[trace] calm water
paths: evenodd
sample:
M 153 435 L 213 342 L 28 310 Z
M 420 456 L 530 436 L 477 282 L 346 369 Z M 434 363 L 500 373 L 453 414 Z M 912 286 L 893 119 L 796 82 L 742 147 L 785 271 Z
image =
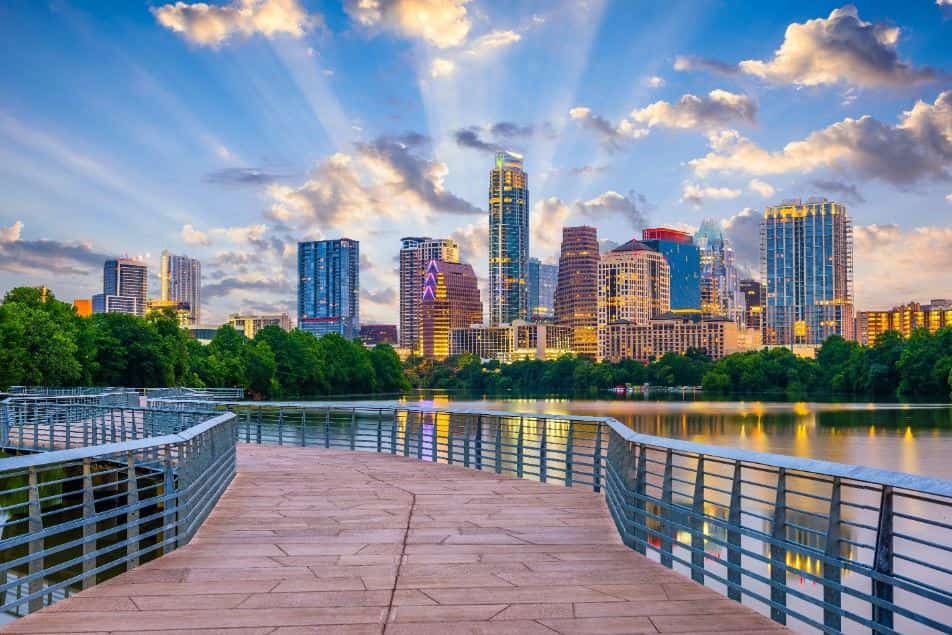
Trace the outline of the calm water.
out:
M 952 405 L 789 403 L 615 400 L 521 399 L 451 400 L 437 397 L 434 402 L 497 410 L 614 417 L 638 432 L 699 442 L 887 469 L 952 479 Z

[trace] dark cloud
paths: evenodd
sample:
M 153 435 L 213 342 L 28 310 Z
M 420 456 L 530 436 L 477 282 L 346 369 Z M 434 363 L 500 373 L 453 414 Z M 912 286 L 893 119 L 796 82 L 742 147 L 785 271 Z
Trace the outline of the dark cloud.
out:
M 59 275 L 86 275 L 102 269 L 104 261 L 116 256 L 99 252 L 90 246 L 79 243 L 67 243 L 51 240 L 17 240 L 0 243 L 0 270 L 18 273 L 45 273 Z
M 503 121 L 487 126 L 471 126 L 456 130 L 453 134 L 454 139 L 458 146 L 493 153 L 510 149 L 523 149 L 524 141 L 537 137 L 554 138 L 557 134 L 550 122 L 544 122 L 536 125 L 532 124 L 521 125 L 511 122 Z
M 503 151 L 503 147 L 496 143 L 483 140 L 480 136 L 480 129 L 473 127 L 456 130 L 453 135 L 457 145 L 464 148 L 468 148 L 493 153 Z
M 723 235 L 734 249 L 736 264 L 747 276 L 760 277 L 758 273 L 760 268 L 760 225 L 762 216 L 758 211 L 751 208 L 744 208 L 743 210 L 727 219 L 721 224 Z
M 606 253 L 614 249 L 621 244 L 617 242 L 609 239 L 603 239 L 599 241 L 599 249 L 600 253 Z
M 705 71 L 723 75 L 737 75 L 740 71 L 737 66 L 721 61 L 700 56 L 686 55 L 680 55 L 676 57 L 674 64 L 674 69 L 680 71 Z
M 387 305 L 396 303 L 398 299 L 398 291 L 391 287 L 373 290 L 364 288 L 360 290 L 361 299 L 374 303 Z
M 865 203 L 866 201 L 855 184 L 851 184 L 834 180 L 816 179 L 809 182 L 809 185 L 823 193 L 838 197 L 845 202 L 860 203 Z
M 608 191 L 594 198 L 584 202 L 580 201 L 575 204 L 576 210 L 583 215 L 596 219 L 609 215 L 616 214 L 623 216 L 634 229 L 641 229 L 647 225 L 647 215 L 650 209 L 650 205 L 643 194 L 630 190 L 626 196 L 614 191 Z
M 202 285 L 202 295 L 207 298 L 213 298 L 224 297 L 236 291 L 251 291 L 271 293 L 289 293 L 293 291 L 292 284 L 286 279 L 278 279 L 270 280 L 261 278 L 253 280 L 242 280 L 235 278 L 225 278 L 212 283 Z
M 203 182 L 221 185 L 229 185 L 246 186 L 263 185 L 271 183 L 285 175 L 267 171 L 261 168 L 254 168 L 248 167 L 244 168 L 234 167 L 214 171 L 207 174 L 203 177 Z

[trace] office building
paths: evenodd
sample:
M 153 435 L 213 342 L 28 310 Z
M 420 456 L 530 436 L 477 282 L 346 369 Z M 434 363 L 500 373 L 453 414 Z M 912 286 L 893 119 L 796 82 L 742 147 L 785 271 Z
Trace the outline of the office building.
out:
M 450 355 L 471 354 L 483 360 L 496 360 L 507 362 L 529 359 L 544 360 L 552 360 L 571 353 L 572 329 L 566 326 L 540 323 L 529 323 L 520 319 L 510 324 L 492 325 L 488 326 L 476 325 L 469 328 L 458 328 L 451 331 Z
M 374 346 L 378 344 L 388 344 L 394 346 L 398 344 L 397 329 L 397 325 L 389 324 L 368 324 L 360 326 L 359 337 L 362 343 L 366 346 Z
M 229 316 L 228 324 L 238 331 L 245 335 L 249 339 L 253 339 L 260 330 L 269 326 L 277 326 L 286 331 L 291 331 L 291 323 L 289 315 L 285 312 L 280 314 L 261 315 L 241 314 L 233 314 Z
M 211 325 L 206 325 L 192 324 L 185 327 L 189 335 L 203 345 L 206 345 L 210 343 L 216 334 L 219 327 Z
M 133 314 L 141 317 L 145 314 L 148 291 L 148 268 L 146 264 L 137 260 L 124 258 L 105 261 L 103 271 L 103 293 L 94 295 L 92 299 L 92 309 L 94 313 L 120 312 Z
M 594 359 L 597 353 L 597 319 L 599 248 L 596 228 L 588 226 L 563 227 L 558 270 L 558 280 L 554 299 L 555 319 L 557 324 L 572 327 L 572 348 L 578 355 Z
M 747 329 L 728 319 L 722 318 L 710 320 L 701 318 L 698 314 L 676 314 L 672 313 L 652 320 L 645 324 L 622 322 L 610 324 L 605 327 L 605 338 L 604 359 L 613 362 L 630 359 L 646 363 L 659 358 L 667 353 L 684 354 L 690 349 L 701 349 L 714 360 L 735 353 L 760 347 L 759 332 Z
M 554 317 L 554 297 L 558 279 L 558 265 L 543 264 L 538 258 L 530 258 L 529 265 L 529 314 L 532 320 L 546 320 Z
M 348 238 L 343 239 L 302 242 L 298 244 L 298 328 L 319 337 L 325 335 L 335 333 L 349 339 L 358 338 L 359 331 L 359 242 Z
M 652 319 L 670 311 L 670 268 L 664 256 L 638 240 L 631 240 L 600 256 L 598 270 L 598 290 L 597 313 L 598 356 L 601 360 L 608 354 L 608 326 L 617 322 L 625 322 L 633 324 L 647 324 Z
M 192 314 L 188 303 L 171 300 L 165 300 L 149 299 L 146 304 L 146 313 L 158 311 L 171 311 L 175 316 L 177 321 L 180 326 L 187 326 L 193 323 L 191 318 Z
M 444 238 L 418 237 L 403 237 L 401 241 L 401 248 L 399 256 L 400 296 L 399 337 L 400 348 L 413 352 L 419 350 L 419 344 L 422 305 L 421 282 L 428 264 L 433 260 L 454 263 L 459 263 L 459 247 L 455 240 Z
M 734 250 L 730 243 L 723 235 L 718 223 L 711 218 L 704 221 L 693 239 L 699 250 L 701 274 L 701 292 L 702 296 L 701 307 L 703 315 L 713 317 L 726 317 L 742 324 L 744 318 L 744 300 L 740 287 L 740 276 L 736 266 Z
M 759 281 L 751 279 L 744 279 L 740 281 L 740 289 L 744 299 L 744 324 L 746 328 L 753 329 L 762 330 L 764 323 L 764 314 L 763 310 L 765 291 L 764 285 Z
M 177 302 L 185 305 L 189 312 L 187 319 L 187 324 L 199 324 L 201 319 L 201 265 L 198 260 L 182 255 L 174 255 L 165 250 L 161 253 L 160 280 L 160 300 L 164 302 Z
M 833 333 L 852 340 L 854 324 L 852 286 L 852 262 L 853 258 L 852 227 L 844 205 L 823 199 L 811 199 L 804 204 L 799 199 L 766 208 L 761 224 L 761 262 L 762 278 L 766 286 L 765 309 L 765 343 L 777 345 L 819 345 Z
M 669 228 L 645 228 L 642 233 L 642 242 L 664 256 L 670 268 L 671 283 L 670 296 L 672 310 L 699 310 L 701 305 L 700 290 L 700 252 L 689 233 Z
M 489 195 L 489 324 L 508 323 L 518 319 L 526 319 L 529 315 L 528 273 L 529 259 L 529 195 L 527 174 L 523 169 L 523 157 L 513 152 L 500 152 L 495 155 L 495 166 L 490 174 Z
M 952 327 L 952 300 L 942 299 L 934 299 L 928 304 L 923 305 L 914 301 L 885 311 L 862 311 L 857 314 L 856 323 L 856 340 L 863 345 L 874 345 L 879 337 L 887 331 L 894 331 L 907 339 L 915 329 L 927 329 L 931 334 L 944 327 Z
M 481 324 L 483 312 L 476 276 L 470 264 L 452 263 L 436 260 L 431 260 L 421 281 L 422 310 L 421 314 L 420 347 L 418 354 L 427 359 L 445 359 L 450 353 L 450 334 L 452 329 L 468 327 Z

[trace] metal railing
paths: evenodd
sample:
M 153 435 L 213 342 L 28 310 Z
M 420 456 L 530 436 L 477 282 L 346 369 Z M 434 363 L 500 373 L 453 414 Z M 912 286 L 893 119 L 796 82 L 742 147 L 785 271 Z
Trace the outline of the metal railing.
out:
M 0 610 L 22 616 L 189 542 L 235 474 L 236 415 L 227 413 L 148 410 L 84 404 L 65 404 L 53 399 L 48 403 L 9 400 L 1 404 L 5 434 L 2 448 L 8 456 L 0 461 Z
M 447 407 L 420 407 L 394 402 L 321 403 L 181 402 L 174 407 L 223 409 L 237 414 L 236 431 L 240 442 L 323 447 L 389 453 L 572 486 L 584 485 L 605 494 L 610 513 L 624 542 L 634 549 L 771 616 L 775 620 L 827 633 L 866 631 L 878 633 L 925 632 L 952 633 L 952 482 L 856 466 L 746 451 L 639 434 L 611 418 L 481 411 Z M 151 402 L 166 408 L 174 405 L 161 399 Z

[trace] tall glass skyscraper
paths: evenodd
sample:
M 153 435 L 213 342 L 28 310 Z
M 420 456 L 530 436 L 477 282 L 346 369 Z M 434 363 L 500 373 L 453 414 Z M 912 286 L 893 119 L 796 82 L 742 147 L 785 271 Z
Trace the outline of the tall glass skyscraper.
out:
M 745 303 L 740 287 L 740 276 L 736 266 L 734 250 L 730 243 L 724 236 L 717 221 L 706 219 L 701 225 L 693 240 L 699 249 L 701 272 L 702 314 L 709 317 L 726 317 L 740 324 L 744 319 Z
M 853 248 L 851 223 L 844 205 L 823 199 L 811 199 L 804 204 L 797 198 L 766 209 L 761 224 L 761 273 L 766 287 L 765 310 L 765 343 L 785 345 L 803 344 L 818 345 L 833 333 L 852 340 L 854 327 L 852 284 Z
M 358 338 L 359 334 L 359 241 L 343 238 L 336 240 L 327 240 L 298 243 L 298 262 L 299 278 L 298 301 L 298 328 L 319 337 L 331 333 L 337 333 L 348 339 Z
M 529 259 L 529 197 L 527 173 L 523 169 L 523 157 L 513 152 L 500 152 L 495 155 L 495 166 L 490 175 L 489 198 L 489 284 L 490 324 L 509 323 L 517 319 L 526 319 L 529 315 L 528 273 Z
M 670 268 L 670 306 L 671 310 L 688 309 L 700 309 L 701 304 L 700 289 L 700 252 L 689 233 L 664 227 L 643 229 L 643 243 L 663 255 L 667 261 Z
M 546 319 L 554 317 L 554 296 L 558 278 L 558 265 L 544 264 L 537 258 L 530 258 L 529 265 L 528 291 L 529 295 L 529 317 L 534 320 Z
M 134 314 L 140 316 L 144 315 L 146 306 L 148 291 L 148 269 L 146 264 L 141 261 L 125 258 L 105 261 L 103 269 L 103 293 L 94 295 L 92 299 L 93 313 L 102 313 L 117 312 Z
M 160 280 L 161 284 L 160 297 L 163 302 L 176 302 L 188 304 L 188 324 L 199 324 L 201 316 L 201 265 L 198 260 L 182 255 L 174 255 L 165 250 L 161 254 Z

